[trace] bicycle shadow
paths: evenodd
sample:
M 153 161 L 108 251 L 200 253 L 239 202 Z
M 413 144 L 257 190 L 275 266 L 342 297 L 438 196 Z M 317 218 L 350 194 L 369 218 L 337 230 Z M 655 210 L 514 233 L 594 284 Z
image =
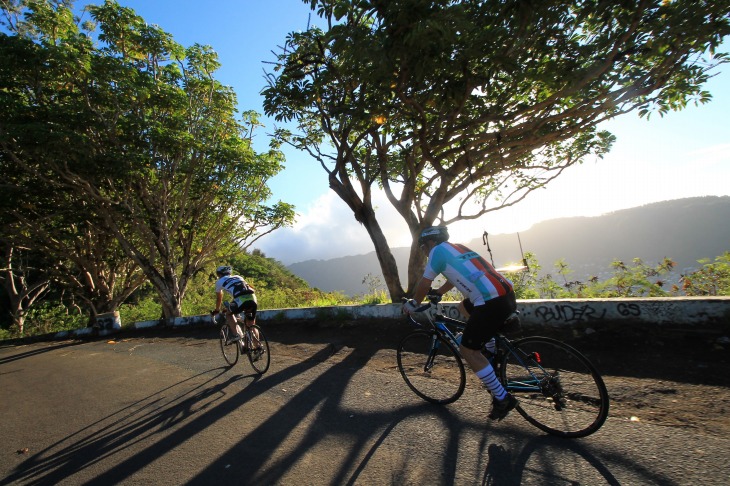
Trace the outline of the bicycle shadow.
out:
M 523 445 L 514 447 L 519 452 L 511 453 L 502 445 L 491 443 L 487 449 L 488 463 L 481 482 L 482 485 L 495 485 L 550 484 L 558 482 L 562 484 L 602 484 L 617 485 L 621 484 L 611 471 L 586 445 L 579 442 L 547 436 L 541 436 L 521 441 Z M 569 477 L 564 464 L 571 464 L 573 477 Z M 563 465 L 561 469 L 554 467 L 557 463 Z
M 630 460 L 626 454 L 607 452 L 584 440 L 565 439 L 546 435 L 529 438 L 523 437 L 515 442 L 511 451 L 502 445 L 494 443 L 485 444 L 487 457 L 487 464 L 481 481 L 482 485 L 518 486 L 525 484 L 597 484 L 620 485 L 621 481 L 613 474 L 612 469 L 630 469 L 634 475 L 632 481 L 642 484 L 673 484 L 674 480 L 661 471 L 650 469 Z M 607 464 L 606 455 L 610 456 L 611 468 Z
M 359 484 L 371 462 L 377 462 L 378 449 L 386 443 L 390 435 L 397 434 L 403 420 L 419 419 L 433 428 L 433 420 L 437 419 L 443 427 L 446 437 L 439 449 L 430 452 L 436 467 L 424 474 L 422 483 L 451 485 L 456 484 L 476 484 L 505 486 L 531 484 L 598 484 L 621 485 L 620 481 L 611 470 L 618 469 L 631 470 L 634 475 L 634 480 L 642 484 L 672 484 L 672 479 L 661 471 L 657 471 L 633 461 L 621 451 L 608 451 L 584 439 L 567 439 L 546 435 L 534 435 L 513 427 L 499 429 L 491 427 L 485 430 L 483 424 L 470 420 L 464 420 L 447 408 L 426 404 L 403 407 L 392 416 L 392 420 L 374 440 L 355 470 L 349 477 L 340 477 L 333 484 Z M 414 467 L 414 462 L 406 462 L 401 469 L 391 471 L 392 484 L 410 484 L 414 482 L 411 472 Z M 476 433 L 482 436 L 474 456 L 467 459 L 463 457 L 464 444 Z M 468 468 L 473 465 L 476 474 L 469 476 Z M 481 476 L 478 471 L 481 463 L 483 472 Z

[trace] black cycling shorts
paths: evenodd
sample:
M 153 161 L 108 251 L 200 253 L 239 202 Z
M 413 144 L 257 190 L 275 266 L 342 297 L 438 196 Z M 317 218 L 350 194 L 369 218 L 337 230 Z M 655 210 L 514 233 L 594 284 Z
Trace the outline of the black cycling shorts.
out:
M 485 343 L 492 339 L 500 329 L 506 320 L 516 309 L 516 297 L 513 291 L 504 296 L 498 297 L 490 300 L 479 306 L 471 306 L 467 307 L 470 303 L 465 303 L 465 308 L 470 311 L 470 316 L 466 324 L 461 344 L 465 347 L 470 349 L 477 350 L 481 349 Z
M 244 302 L 239 306 L 235 301 L 231 302 L 226 302 L 225 305 L 230 312 L 234 314 L 244 313 L 247 319 L 254 320 L 256 316 L 257 310 L 257 302 L 253 300 L 249 300 Z

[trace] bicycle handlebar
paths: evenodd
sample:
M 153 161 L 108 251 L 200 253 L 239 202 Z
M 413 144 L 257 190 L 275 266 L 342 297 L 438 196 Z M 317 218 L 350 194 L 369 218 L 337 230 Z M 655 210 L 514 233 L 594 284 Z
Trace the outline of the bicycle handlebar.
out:
M 442 300 L 442 296 L 434 289 L 429 289 L 429 290 L 426 296 L 427 300 L 423 305 L 414 309 L 413 312 L 423 312 L 427 310 L 432 306 L 436 306 Z M 406 302 L 410 299 L 402 298 L 402 301 Z

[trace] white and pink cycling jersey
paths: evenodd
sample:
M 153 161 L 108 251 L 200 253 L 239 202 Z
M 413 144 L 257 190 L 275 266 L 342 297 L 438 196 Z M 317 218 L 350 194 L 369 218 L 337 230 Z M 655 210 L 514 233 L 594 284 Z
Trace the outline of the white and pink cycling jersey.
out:
M 482 305 L 485 301 L 508 294 L 514 288 L 509 280 L 495 270 L 493 266 L 477 253 L 464 246 L 448 242 L 444 242 L 435 246 L 430 252 L 424 275 L 428 280 L 434 280 L 440 273 L 459 290 L 463 295 L 471 300 L 475 306 Z

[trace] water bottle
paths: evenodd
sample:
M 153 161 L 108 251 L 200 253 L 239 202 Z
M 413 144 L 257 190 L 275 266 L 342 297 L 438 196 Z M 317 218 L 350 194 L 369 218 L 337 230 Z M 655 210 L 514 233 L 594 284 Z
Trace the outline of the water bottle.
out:
M 455 339 L 457 346 L 460 346 L 462 340 L 463 334 L 462 332 L 459 332 L 455 335 Z

